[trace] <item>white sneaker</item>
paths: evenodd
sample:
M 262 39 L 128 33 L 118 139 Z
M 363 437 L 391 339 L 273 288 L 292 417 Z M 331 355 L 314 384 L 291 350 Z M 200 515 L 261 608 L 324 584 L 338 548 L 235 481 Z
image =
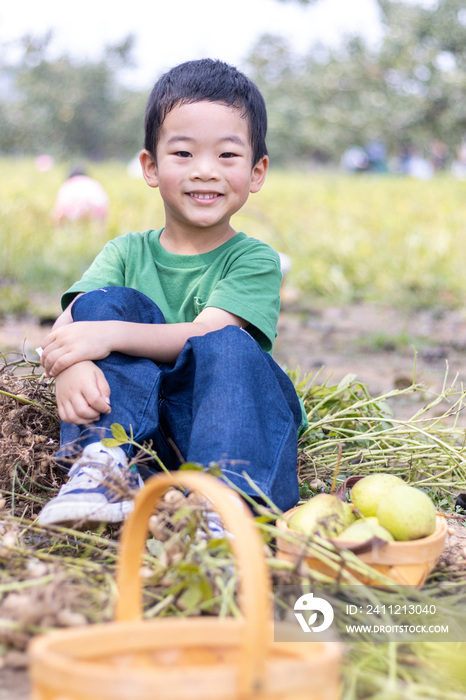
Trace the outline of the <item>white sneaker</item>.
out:
M 93 443 L 85 448 L 81 457 L 70 469 L 68 482 L 62 486 L 57 496 L 44 506 L 38 518 L 39 525 L 70 525 L 83 527 L 84 525 L 108 522 L 114 523 L 123 521 L 134 508 L 133 493 L 144 485 L 136 467 L 128 468 L 126 455 L 121 448 L 106 448 L 100 443 Z
M 206 498 L 202 498 L 201 502 L 205 509 L 203 512 L 205 523 L 210 534 L 215 539 L 221 539 L 226 538 L 230 540 L 233 539 L 232 533 L 226 529 L 223 520 L 220 515 L 213 507 L 210 501 Z M 233 491 L 230 492 L 229 497 L 241 511 L 245 506 L 243 500 Z M 198 534 L 201 534 L 201 530 L 198 530 Z

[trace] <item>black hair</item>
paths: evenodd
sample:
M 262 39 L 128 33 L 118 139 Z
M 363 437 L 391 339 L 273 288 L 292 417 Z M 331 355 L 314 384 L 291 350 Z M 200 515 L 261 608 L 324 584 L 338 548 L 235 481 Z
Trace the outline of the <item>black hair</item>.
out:
M 236 68 L 221 61 L 212 59 L 201 59 L 185 62 L 171 69 L 156 82 L 148 99 L 145 116 L 145 149 L 149 151 L 155 159 L 160 130 L 167 115 L 175 106 L 202 101 L 218 102 L 227 106 L 238 108 L 242 112 L 241 116 L 248 119 L 251 145 L 253 152 L 253 165 L 257 164 L 267 153 L 265 139 L 267 128 L 267 116 L 265 102 L 257 86 Z

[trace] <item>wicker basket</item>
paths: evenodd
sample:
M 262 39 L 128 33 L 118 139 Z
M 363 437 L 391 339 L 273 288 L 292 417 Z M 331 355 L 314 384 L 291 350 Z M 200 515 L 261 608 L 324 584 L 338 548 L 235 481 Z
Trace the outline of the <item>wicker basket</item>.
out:
M 434 569 L 444 548 L 447 531 L 447 524 L 443 517 L 437 515 L 436 528 L 433 534 L 424 538 L 405 542 L 390 542 L 382 546 L 363 551 L 364 547 L 359 546 L 354 543 L 337 538 L 330 541 L 337 549 L 353 551 L 361 561 L 369 565 L 375 570 L 388 577 L 398 584 L 419 586 L 424 583 L 429 573 Z M 282 537 L 277 536 L 277 557 L 282 560 L 294 562 L 303 557 L 305 549 L 305 537 L 293 532 L 296 536 L 296 541 L 291 541 Z M 339 574 L 319 559 L 304 555 L 305 561 L 310 568 L 335 578 Z M 380 580 L 363 575 L 355 570 L 348 563 L 344 566 L 365 585 L 380 585 Z M 277 520 L 276 525 L 282 533 L 291 532 L 286 521 L 292 516 L 296 507 L 284 513 L 284 519 Z
M 56 631 L 36 638 L 30 644 L 30 669 L 34 700 L 335 700 L 339 697 L 341 648 L 336 642 L 290 643 L 274 643 L 271 617 L 271 594 L 262 542 L 247 508 L 241 513 L 231 497 L 231 491 L 213 477 L 204 474 L 181 472 L 152 477 L 137 496 L 134 511 L 126 523 L 122 537 L 117 580 L 119 594 L 115 622 L 96 625 L 85 628 Z M 156 502 L 168 488 L 177 485 L 200 491 L 214 504 L 232 535 L 232 543 L 241 576 L 240 605 L 243 615 L 240 619 L 204 617 L 141 620 L 142 592 L 138 574 L 147 533 L 147 523 Z

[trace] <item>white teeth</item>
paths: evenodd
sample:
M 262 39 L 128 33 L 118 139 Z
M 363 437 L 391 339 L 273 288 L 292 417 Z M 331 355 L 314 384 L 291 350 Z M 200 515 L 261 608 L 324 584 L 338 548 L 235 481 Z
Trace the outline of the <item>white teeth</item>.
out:
M 217 197 L 217 195 L 215 194 L 194 193 L 191 193 L 191 196 L 201 199 L 212 199 Z

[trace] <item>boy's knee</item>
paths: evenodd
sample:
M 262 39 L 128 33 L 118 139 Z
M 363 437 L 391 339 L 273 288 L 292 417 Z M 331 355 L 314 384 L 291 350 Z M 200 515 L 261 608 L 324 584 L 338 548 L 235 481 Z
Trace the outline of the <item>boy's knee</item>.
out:
M 165 323 L 165 318 L 157 305 L 147 296 L 135 289 L 127 287 L 113 287 L 109 286 L 88 292 L 77 298 L 72 308 L 73 321 L 86 320 L 122 320 L 143 323 Z
M 206 367 L 211 371 L 217 370 L 226 366 L 231 377 L 237 371 L 243 374 L 252 371 L 264 361 L 262 357 L 264 353 L 256 341 L 245 331 L 238 326 L 230 325 L 219 330 L 211 332 L 205 335 L 191 338 L 188 342 L 186 348 L 194 353 L 196 365 Z
M 212 336 L 213 342 L 219 343 L 230 344 L 236 346 L 243 346 L 250 348 L 259 348 L 258 344 L 246 330 L 236 325 L 228 325 L 221 329 L 213 332 L 207 335 Z
M 203 345 L 210 348 L 212 352 L 222 354 L 230 352 L 238 354 L 243 353 L 249 354 L 258 352 L 262 354 L 262 351 L 257 343 L 248 332 L 238 326 L 233 325 L 229 325 L 219 330 L 213 331 L 202 337 L 204 341 Z

